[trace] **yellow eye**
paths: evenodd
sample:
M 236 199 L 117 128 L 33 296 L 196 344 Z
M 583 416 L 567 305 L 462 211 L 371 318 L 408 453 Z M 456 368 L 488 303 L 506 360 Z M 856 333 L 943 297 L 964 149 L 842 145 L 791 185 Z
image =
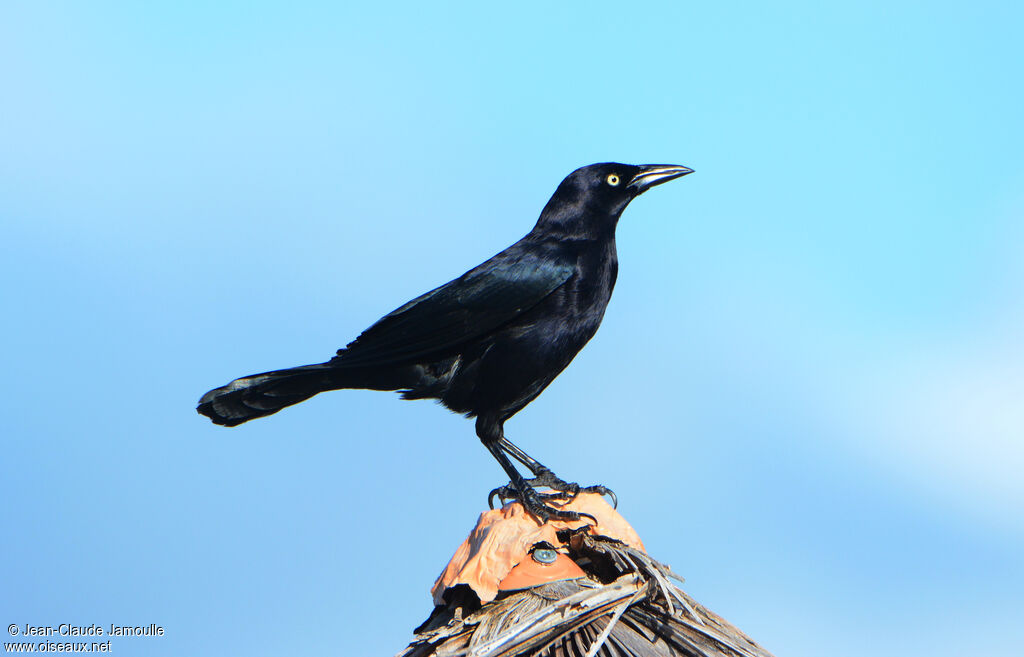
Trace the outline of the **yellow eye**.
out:
M 620 180 L 619 176 L 616 174 L 609 174 L 606 179 L 607 183 L 612 186 L 616 186 L 619 184 Z

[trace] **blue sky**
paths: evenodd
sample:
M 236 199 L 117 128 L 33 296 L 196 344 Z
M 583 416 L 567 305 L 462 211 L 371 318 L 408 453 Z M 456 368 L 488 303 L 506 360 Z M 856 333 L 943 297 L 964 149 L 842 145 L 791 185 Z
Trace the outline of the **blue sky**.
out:
M 0 11 L 0 247 L 5 351 L 0 621 L 22 624 L 160 624 L 165 638 L 113 640 L 124 655 L 387 655 L 403 647 L 430 607 L 428 588 L 503 476 L 465 420 L 433 405 L 365 391 L 336 392 L 235 430 L 213 427 L 192 410 L 202 392 L 243 374 L 324 360 L 380 315 L 475 265 L 527 232 L 561 177 L 580 165 L 606 160 L 684 164 L 697 172 L 637 199 L 619 225 L 620 279 L 602 329 L 563 376 L 507 426 L 508 436 L 567 478 L 610 485 L 652 553 L 688 578 L 686 590 L 781 656 L 1008 653 L 1024 638 L 1024 188 L 1021 11 L 1019 3 L 690 3 L 430 4 L 249 3 L 7 3 Z

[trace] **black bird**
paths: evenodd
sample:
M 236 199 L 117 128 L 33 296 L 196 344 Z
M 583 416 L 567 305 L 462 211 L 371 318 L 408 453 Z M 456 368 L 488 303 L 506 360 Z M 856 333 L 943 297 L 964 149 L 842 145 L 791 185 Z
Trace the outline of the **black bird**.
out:
M 534 399 L 565 368 L 599 328 L 616 279 L 618 265 L 615 242 L 615 227 L 627 204 L 647 189 L 693 172 L 689 168 L 673 165 L 634 165 L 603 163 L 579 168 L 564 179 L 542 211 L 536 226 L 521 240 L 456 279 L 409 302 L 379 320 L 327 362 L 242 377 L 202 395 L 197 411 L 218 424 L 232 426 L 271 414 L 325 391 L 350 388 L 400 391 L 404 399 L 435 398 L 451 410 L 476 418 L 476 434 L 509 476 L 513 492 L 530 512 L 541 518 L 577 519 L 579 515 L 547 505 L 533 487 L 544 486 L 574 494 L 580 487 L 564 482 L 505 438 L 502 424 Z M 520 462 L 534 474 L 531 480 L 524 479 L 508 457 Z

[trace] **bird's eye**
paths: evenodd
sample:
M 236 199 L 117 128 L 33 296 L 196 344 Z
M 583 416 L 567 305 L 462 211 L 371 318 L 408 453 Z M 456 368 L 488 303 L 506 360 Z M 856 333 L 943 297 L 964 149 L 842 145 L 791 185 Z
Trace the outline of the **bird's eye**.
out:
M 612 186 L 618 186 L 620 181 L 619 175 L 615 174 L 609 174 L 606 179 L 607 183 Z

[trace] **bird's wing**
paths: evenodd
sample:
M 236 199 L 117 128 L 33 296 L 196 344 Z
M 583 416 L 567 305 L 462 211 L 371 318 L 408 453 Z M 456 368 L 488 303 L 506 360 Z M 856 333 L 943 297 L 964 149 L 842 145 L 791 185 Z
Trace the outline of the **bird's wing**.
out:
M 385 316 L 365 331 L 330 361 L 335 367 L 357 367 L 386 365 L 408 362 L 449 349 L 469 340 L 480 337 L 510 321 L 532 308 L 568 280 L 574 271 L 572 265 L 533 255 L 521 253 L 513 257 L 500 254 L 462 276 L 411 301 Z

